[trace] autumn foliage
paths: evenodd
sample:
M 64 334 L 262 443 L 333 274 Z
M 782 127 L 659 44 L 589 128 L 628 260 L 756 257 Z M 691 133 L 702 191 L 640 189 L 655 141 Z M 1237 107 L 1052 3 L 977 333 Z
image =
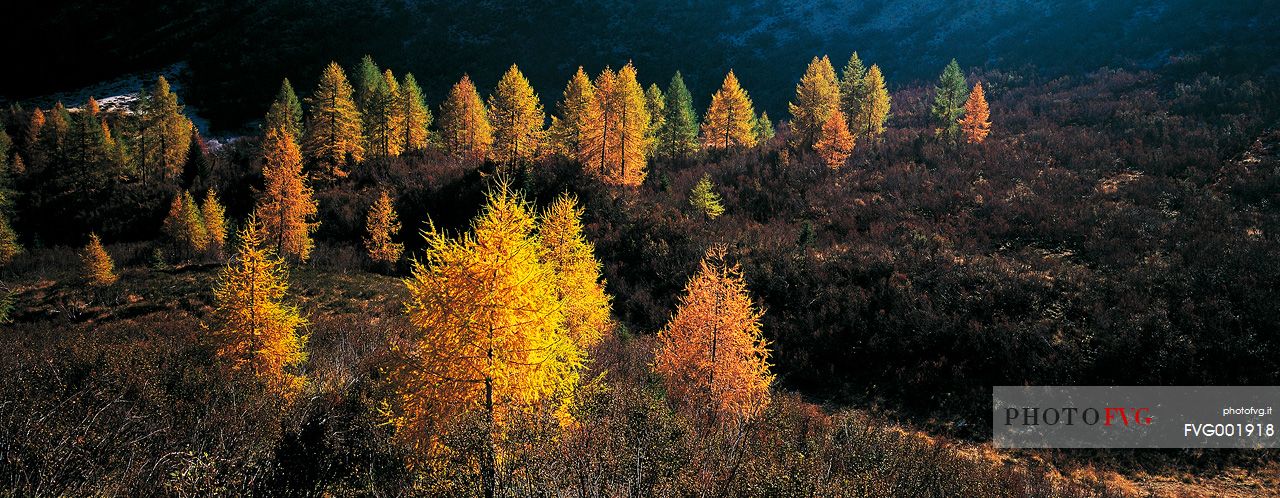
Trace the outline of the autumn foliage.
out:
M 699 271 L 688 283 L 675 314 L 658 336 L 653 369 L 660 375 L 671 398 L 686 410 L 701 411 L 706 416 L 724 421 L 746 419 L 758 414 L 769 401 L 769 390 L 774 378 L 769 365 L 769 351 L 762 336 L 760 321 L 762 314 L 749 296 L 739 266 L 726 263 L 724 247 L 712 248 L 700 264 Z
M 815 150 L 829 168 L 836 169 L 842 167 L 852 151 L 855 144 L 855 139 L 846 126 L 846 121 L 842 113 L 837 110 L 832 113 L 822 127 L 820 138 L 814 145 Z
M 366 237 L 364 241 L 365 249 L 371 260 L 377 263 L 394 264 L 399 260 L 404 248 L 402 243 L 395 242 L 393 238 L 399 233 L 401 226 L 392 201 L 388 193 L 384 190 L 369 210 L 366 217 Z
M 480 461 L 490 491 L 497 443 L 510 420 L 526 413 L 558 410 L 575 390 L 587 354 L 577 339 L 589 339 L 599 315 L 580 315 L 574 337 L 567 322 L 560 281 L 539 239 L 533 209 L 504 182 L 490 190 L 483 212 L 472 223 L 471 232 L 455 238 L 433 229 L 426 231 L 427 255 L 414 264 L 412 275 L 404 281 L 410 295 L 405 308 L 414 331 L 403 351 L 406 359 L 396 376 L 399 395 L 392 420 L 399 438 L 414 448 L 431 454 L 446 448 L 437 437 L 448 427 L 469 415 L 480 416 L 486 427 L 488 452 Z M 591 279 L 579 276 L 571 282 L 581 285 Z M 566 256 L 578 251 L 562 246 Z
M 295 307 L 285 303 L 284 298 L 288 290 L 288 275 L 284 262 L 278 258 L 266 242 L 260 224 L 252 217 L 237 234 L 238 244 L 235 256 L 221 271 L 214 293 L 216 322 L 212 332 L 218 347 L 218 355 L 232 371 L 250 373 L 273 391 L 288 398 L 298 394 L 306 380 L 296 369 L 307 357 L 305 349 L 307 337 L 299 330 L 307 324 Z
M 81 253 L 81 259 L 85 277 L 89 284 L 96 287 L 104 287 L 112 285 L 118 280 L 113 260 L 106 252 L 97 234 L 90 234 L 90 240 Z
M 989 120 L 989 109 L 981 82 L 976 82 L 965 104 L 964 117 L 959 120 L 962 133 L 968 143 L 980 143 L 984 141 L 991 131 L 991 124 Z
M 752 102 L 746 92 L 742 89 L 736 76 L 732 70 L 726 76 L 721 87 L 713 96 L 702 125 L 702 146 L 708 149 L 742 148 L 755 146 L 757 137 L 754 127 L 756 117 Z
M 446 153 L 473 163 L 481 162 L 489 155 L 493 142 L 493 133 L 488 114 L 475 86 L 468 75 L 464 75 L 460 81 L 453 86 L 441 107 L 439 124 L 441 144 Z
M 317 210 L 317 204 L 313 197 L 313 191 L 302 172 L 302 165 L 298 147 L 284 130 L 269 130 L 263 144 L 263 173 L 265 185 L 257 203 L 255 214 L 262 224 L 263 236 L 279 255 L 293 257 L 304 261 L 309 258 L 313 245 L 311 234 L 316 228 L 317 224 L 314 220 Z
M 313 95 L 307 100 L 309 111 L 302 144 L 308 160 L 319 164 L 318 174 L 327 178 L 340 178 L 347 175 L 346 167 L 348 160 L 357 162 L 363 160 L 365 153 L 363 142 L 361 118 L 353 99 L 353 90 L 342 68 L 336 63 L 330 63 L 324 71 Z M 273 130 L 267 130 L 268 136 Z

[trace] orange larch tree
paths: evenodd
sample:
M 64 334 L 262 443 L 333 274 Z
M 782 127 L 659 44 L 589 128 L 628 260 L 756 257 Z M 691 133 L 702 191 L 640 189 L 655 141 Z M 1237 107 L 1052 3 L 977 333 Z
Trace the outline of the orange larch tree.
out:
M 969 143 L 980 143 L 984 141 L 991 131 L 991 124 L 989 120 L 989 109 L 981 82 L 976 82 L 965 104 L 964 117 L 959 120 L 960 127 L 964 136 Z
M 611 183 L 636 187 L 642 183 L 647 173 L 647 155 L 648 150 L 646 134 L 651 121 L 646 104 L 646 98 L 643 89 L 638 82 L 635 68 L 629 61 L 617 74 L 608 97 L 614 103 L 617 119 L 616 166 L 605 179 Z
M 296 145 L 285 130 L 269 130 L 263 144 L 263 175 L 266 183 L 256 204 L 255 213 L 261 224 L 266 239 L 278 255 L 295 257 L 304 261 L 308 259 L 313 245 L 311 235 L 319 225 L 314 220 L 317 213 L 317 204 L 313 197 L 313 191 L 303 174 L 300 154 Z
M 768 404 L 773 376 L 768 361 L 770 353 L 762 336 L 760 321 L 762 314 L 749 296 L 739 266 L 725 263 L 725 250 L 721 245 L 712 249 L 700 264 L 700 271 L 687 285 L 676 313 L 666 327 L 659 332 L 653 368 L 661 377 L 669 395 L 682 409 L 694 411 L 711 422 L 744 420 L 752 417 Z
M 169 213 L 163 223 L 162 231 L 173 246 L 183 257 L 189 257 L 203 253 L 207 247 L 209 240 L 208 232 L 200 209 L 188 191 L 183 191 L 175 195 L 170 207 Z
M 287 399 L 297 394 L 305 384 L 305 378 L 295 370 L 306 358 L 305 346 L 307 337 L 298 330 L 307 324 L 296 308 L 283 302 L 289 286 L 286 266 L 265 243 L 259 222 L 251 217 L 237 235 L 238 245 L 235 255 L 222 270 L 214 291 L 216 324 L 212 334 L 218 346 L 218 356 L 228 363 L 230 370 L 237 372 L 251 372 L 256 379 Z
M 210 252 L 221 258 L 226 244 L 226 222 L 225 209 L 219 201 L 215 190 L 211 188 L 207 192 L 201 206 L 201 214 L 208 237 L 208 247 Z
M 819 140 L 814 145 L 815 150 L 831 170 L 843 166 L 855 145 L 855 138 L 848 129 L 843 113 L 837 110 L 830 115 L 827 121 L 823 126 Z

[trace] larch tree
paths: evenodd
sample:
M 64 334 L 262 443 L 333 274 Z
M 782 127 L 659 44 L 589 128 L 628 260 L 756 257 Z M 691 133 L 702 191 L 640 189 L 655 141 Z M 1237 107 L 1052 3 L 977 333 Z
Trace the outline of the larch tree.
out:
M 991 124 L 989 120 L 989 109 L 981 82 L 976 82 L 966 102 L 964 116 L 959 122 L 963 135 L 968 143 L 980 143 L 984 141 L 991 131 Z
M 484 105 L 474 85 L 468 75 L 464 75 L 451 89 L 441 107 L 439 127 L 441 143 L 446 153 L 473 163 L 479 163 L 488 156 L 493 141 L 492 128 Z
M 664 117 L 661 128 L 658 133 L 656 153 L 662 157 L 673 158 L 686 158 L 699 148 L 698 134 L 699 128 L 698 118 L 693 108 L 691 95 L 678 70 L 673 76 L 665 94 Z
M 0 210 L 0 267 L 8 266 L 19 255 L 23 252 L 23 248 L 19 242 L 17 234 L 10 224 L 8 215 Z
M 211 334 L 218 347 L 217 353 L 232 372 L 249 373 L 271 391 L 289 400 L 300 392 L 307 379 L 296 370 L 307 358 L 305 348 L 307 337 L 299 330 L 307 324 L 295 306 L 288 305 L 284 299 L 288 290 L 288 277 L 285 265 L 264 241 L 263 231 L 257 220 L 251 217 L 237 235 L 238 245 L 234 256 L 221 271 L 214 292 L 216 324 Z
M 601 263 L 596 259 L 594 247 L 582 233 L 582 209 L 578 206 L 576 198 L 567 194 L 561 194 L 543 213 L 539 222 L 538 237 L 545 249 L 545 260 L 555 275 L 557 293 L 564 306 L 563 311 L 568 335 L 580 348 L 589 349 L 599 343 L 612 326 L 610 318 L 611 298 L 605 293 L 605 283 L 601 276 Z
M 399 128 L 402 121 L 399 104 L 400 96 L 399 84 L 392 72 L 388 69 L 379 76 L 381 81 L 374 87 L 365 104 L 362 116 L 365 135 L 365 148 L 367 156 L 377 158 L 387 158 L 400 156 L 405 131 Z
M 850 128 L 855 135 L 870 138 L 874 138 L 884 133 L 884 125 L 890 113 L 891 101 L 883 76 L 879 67 L 873 64 L 867 72 L 865 78 L 864 85 L 867 90 L 865 97 L 858 109 L 859 114 L 851 120 L 856 126 Z
M 389 194 L 384 189 L 368 211 L 366 218 L 366 236 L 364 240 L 364 246 L 371 260 L 380 264 L 393 265 L 399 261 L 404 248 L 403 244 L 394 240 L 402 228 L 392 200 Z
M 650 117 L 646 107 L 644 91 L 638 82 L 635 67 L 629 62 L 617 72 L 615 80 L 610 89 L 605 95 L 612 103 L 617 122 L 614 146 L 617 152 L 610 155 L 618 161 L 605 177 L 608 182 L 620 185 L 637 186 L 642 183 L 647 173 L 646 165 L 648 149 L 645 136 L 650 123 Z
M 308 260 L 313 244 L 311 236 L 319 224 L 314 221 L 317 213 L 317 204 L 313 197 L 313 191 L 303 174 L 300 154 L 296 145 L 284 130 L 270 130 L 263 141 L 263 173 L 265 184 L 255 207 L 255 216 L 261 223 L 265 239 L 278 255 L 294 257 L 303 261 Z
M 41 141 L 41 135 L 47 120 L 45 114 L 39 107 L 32 111 L 31 116 L 26 125 L 25 132 L 22 137 L 22 150 L 25 154 L 28 162 L 36 163 L 39 162 L 39 145 Z
M 846 117 L 848 127 L 851 131 L 859 129 L 855 121 L 862 111 L 863 103 L 867 101 L 868 92 L 866 77 L 868 71 L 855 50 L 848 62 L 842 70 L 839 81 L 840 99 L 840 109 Z
M 535 157 L 542 139 L 544 131 L 545 114 L 539 98 L 524 75 L 520 71 L 513 63 L 500 79 L 495 90 L 488 100 L 489 117 L 493 128 L 493 149 L 492 154 L 496 160 L 509 164 L 530 160 Z
M 650 121 L 646 131 L 646 157 L 654 157 L 657 145 L 657 135 L 662 126 L 665 119 L 665 97 L 659 87 L 655 84 L 651 84 L 645 91 L 646 109 L 650 116 Z
M 742 421 L 757 415 L 769 402 L 771 385 L 774 378 L 768 362 L 770 353 L 761 331 L 761 312 L 749 296 L 740 268 L 726 263 L 724 247 L 717 246 L 701 261 L 699 273 L 690 280 L 674 316 L 658 335 L 653 367 L 662 379 L 669 397 L 682 408 L 702 415 L 714 425 L 721 421 Z
M 399 127 L 404 133 L 402 144 L 405 152 L 414 152 L 426 150 L 430 142 L 430 135 L 429 130 L 433 117 L 425 102 L 421 89 L 413 75 L 409 73 L 404 76 L 400 89 L 399 115 L 401 120 Z
M 381 71 L 370 55 L 366 54 L 361 59 L 354 71 L 354 95 L 357 108 L 362 115 L 367 112 L 370 104 L 379 88 L 384 82 Z
M 309 110 L 302 143 L 307 159 L 317 165 L 318 176 L 331 179 L 345 177 L 348 160 L 358 162 L 364 158 L 361 118 L 352 96 L 353 91 L 341 67 L 335 62 L 331 62 L 324 71 L 313 95 L 307 99 Z M 272 130 L 267 130 L 268 136 Z
M 689 202 L 692 207 L 708 219 L 713 219 L 723 214 L 724 210 L 719 194 L 715 192 L 714 186 L 708 173 L 704 173 L 702 177 L 695 185 L 690 194 Z
M 138 170 L 143 176 L 144 183 L 150 178 L 162 183 L 177 179 L 181 173 L 189 148 L 191 122 L 182 114 L 183 108 L 164 77 L 160 76 L 151 92 L 144 92 L 139 102 L 139 124 L 134 142 L 137 148 Z
M 837 169 L 844 165 L 855 145 L 855 138 L 848 129 L 843 114 L 839 110 L 830 115 L 823 127 L 819 141 L 815 143 L 814 148 L 826 165 L 832 169 Z
M 274 128 L 285 128 L 295 140 L 301 141 L 303 134 L 303 111 L 299 100 L 289 80 L 285 78 L 282 82 L 281 87 L 270 107 L 264 122 L 264 131 Z
M 576 158 L 586 164 L 584 143 L 593 143 L 592 138 L 585 138 L 591 133 L 599 133 L 600 110 L 597 104 L 595 87 L 581 65 L 566 85 L 560 101 L 557 105 L 557 114 L 549 130 L 549 134 L 555 148 L 567 156 Z
M 112 258 L 107 254 L 97 234 L 91 232 L 89 242 L 81 252 L 81 260 L 86 281 L 93 287 L 106 287 L 115 283 L 118 279 Z
M 427 244 L 425 260 L 415 262 L 411 276 L 404 281 L 410 294 L 405 308 L 415 333 L 404 353 L 406 362 L 393 375 L 399 394 L 391 417 L 398 438 L 423 453 L 432 454 L 445 448 L 439 437 L 461 419 L 477 415 L 486 427 L 485 452 L 479 459 L 485 496 L 493 496 L 498 445 L 507 424 L 516 414 L 558 409 L 575 391 L 586 352 L 568 336 L 563 305 L 558 296 L 556 274 L 545 262 L 544 250 L 535 233 L 535 221 L 529 205 L 504 183 L 490 191 L 483 213 L 473 221 L 471 233 L 453 239 L 432 228 L 424 233 Z
M 755 115 L 753 104 L 746 91 L 742 89 L 734 73 L 731 69 L 726 76 L 720 89 L 712 96 L 711 103 L 702 122 L 702 147 L 709 149 L 721 149 L 751 147 L 756 144 Z
M 594 112 L 589 116 L 593 119 L 581 123 L 583 127 L 579 131 L 579 161 L 585 170 L 602 178 L 606 178 L 612 165 L 617 163 L 616 151 L 618 120 L 617 103 L 613 97 L 616 84 L 616 74 L 607 66 L 596 78 L 594 84 Z
M 963 74 L 956 60 L 952 59 L 939 78 L 939 84 L 935 89 L 935 97 L 930 111 L 935 121 L 937 127 L 936 132 L 952 140 L 958 138 L 959 132 L 959 121 L 964 113 L 964 106 L 969 90 Z
M 810 63 L 800 81 L 796 86 L 794 101 L 787 106 L 792 116 L 791 125 L 800 146 L 811 146 L 820 138 L 822 128 L 831 114 L 839 109 L 840 90 L 833 66 L 826 55 L 820 59 L 815 57 Z
M 208 235 L 208 247 L 210 252 L 221 257 L 225 248 L 227 231 L 225 209 L 219 201 L 215 190 L 211 188 L 207 192 L 201 206 L 201 213 L 206 231 Z
M 772 139 L 775 135 L 775 130 L 773 124 L 766 111 L 761 113 L 756 120 L 754 124 L 754 130 L 756 137 L 758 143 L 762 143 Z
M 190 257 L 204 252 L 209 242 L 209 235 L 200 209 L 189 192 L 184 190 L 175 195 L 170 207 L 169 213 L 163 223 L 162 230 L 171 245 L 185 257 Z

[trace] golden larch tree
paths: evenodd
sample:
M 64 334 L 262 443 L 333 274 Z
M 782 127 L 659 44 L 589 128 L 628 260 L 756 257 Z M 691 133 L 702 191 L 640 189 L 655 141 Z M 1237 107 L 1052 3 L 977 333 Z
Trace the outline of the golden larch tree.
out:
M 734 72 L 730 70 L 724 80 L 721 87 L 712 97 L 711 103 L 702 123 L 702 144 L 705 149 L 722 149 L 754 146 L 758 142 L 754 127 L 756 118 L 752 102 L 746 91 L 742 89 Z
M 814 144 L 814 149 L 830 169 L 837 169 L 844 165 L 855 145 L 855 138 L 848 129 L 843 113 L 837 110 L 830 115 L 826 123 L 824 123 L 819 141 Z
M 367 253 L 373 262 L 391 265 L 395 264 L 399 260 L 404 248 L 402 243 L 398 243 L 394 241 L 395 236 L 400 232 L 401 226 L 390 195 L 384 189 L 368 211 L 366 218 L 366 236 L 364 243 Z
M 605 292 L 605 284 L 601 276 L 601 264 L 596 258 L 593 244 L 582 234 L 582 209 L 578 206 L 576 198 L 567 194 L 562 194 L 544 211 L 539 223 L 538 235 L 545 249 L 546 262 L 555 274 L 557 291 L 564 306 L 564 313 L 569 336 L 582 348 L 588 349 L 599 343 L 612 324 L 610 319 L 611 299 Z
M 81 252 L 81 260 L 86 280 L 91 285 L 97 287 L 105 287 L 114 284 L 118 279 L 113 260 L 105 250 L 97 233 L 91 233 L 89 242 Z
M 232 371 L 250 373 L 271 390 L 289 399 L 300 392 L 305 383 L 305 377 L 295 371 L 306 359 L 305 345 L 307 337 L 299 331 L 307 324 L 297 309 L 284 301 L 288 288 L 288 278 L 286 266 L 265 243 L 260 223 L 251 217 L 237 235 L 238 245 L 233 258 L 221 271 L 214 291 L 216 324 L 212 335 L 218 346 L 218 355 Z
M 964 117 L 959 120 L 962 132 L 968 143 L 980 143 L 984 141 L 991 131 L 991 124 L 989 120 L 989 109 L 981 82 L 976 82 L 965 104 Z
M 138 170 L 143 176 L 143 181 L 154 179 L 160 182 L 175 180 L 180 176 L 189 152 L 192 125 L 190 121 L 183 113 L 183 106 L 179 104 L 177 95 L 171 91 L 171 87 L 164 77 L 160 76 L 150 92 L 145 92 L 139 101 L 137 135 L 133 143 L 137 151 L 135 155 L 139 161 Z
M 300 153 L 295 143 L 284 130 L 270 130 L 263 142 L 263 173 L 265 184 L 255 207 L 255 215 L 262 224 L 265 239 L 279 255 L 295 257 L 303 261 L 308 260 L 313 244 L 311 236 L 319 224 L 314 221 L 317 213 L 317 204 L 313 197 L 313 191 L 303 174 Z
M 855 127 L 850 130 L 857 135 L 872 138 L 884 133 L 884 124 L 890 114 L 891 100 L 886 88 L 884 79 L 879 66 L 874 64 L 868 69 L 864 82 L 867 93 L 858 110 L 858 114 L 848 121 L 855 123 Z
M 542 139 L 545 116 L 541 102 L 528 81 L 514 63 L 502 76 L 494 92 L 488 99 L 489 116 L 492 124 L 494 141 L 492 155 L 496 160 L 509 164 L 532 159 L 537 152 Z
M 464 75 L 460 81 L 453 86 L 441 107 L 439 123 L 441 144 L 447 153 L 474 163 L 479 163 L 487 157 L 493 141 L 492 128 L 484 105 L 474 85 L 468 75 Z
M 208 235 L 208 245 L 209 251 L 220 257 L 224 250 L 226 242 L 226 224 L 225 209 L 219 201 L 215 190 L 211 188 L 207 192 L 201 206 L 201 212 L 205 228 Z
M 768 404 L 773 376 L 768 362 L 770 354 L 761 331 L 761 312 L 750 298 L 739 266 L 725 263 L 725 249 L 717 245 L 701 262 L 699 273 L 689 281 L 673 319 L 658 334 L 653 368 L 662 379 L 670 398 L 683 409 L 697 412 L 712 422 L 745 420 L 755 415 Z
M 826 55 L 820 59 L 816 57 L 811 61 L 796 88 L 795 100 L 787 106 L 792 116 L 791 125 L 800 146 L 812 145 L 820 138 L 823 127 L 832 113 L 838 110 L 841 96 L 837 77 L 833 66 Z
M 364 152 L 361 118 L 353 99 L 353 90 L 342 68 L 335 62 L 331 62 L 324 71 L 313 95 L 307 99 L 309 110 L 302 144 L 308 160 L 319 166 L 320 176 L 330 178 L 343 178 L 348 173 L 343 169 L 349 161 L 359 162 L 364 159 Z
M 410 295 L 405 308 L 415 332 L 406 350 L 404 367 L 395 373 L 400 396 L 392 417 L 399 439 L 428 455 L 444 448 L 438 436 L 463 417 L 480 416 L 488 427 L 486 454 L 479 459 L 486 496 L 493 493 L 497 444 L 507 422 L 516 414 L 542 409 L 556 410 L 575 390 L 586 353 L 568 335 L 562 303 L 558 297 L 555 272 L 545 262 L 544 249 L 535 236 L 535 220 L 528 204 L 503 182 L 489 192 L 484 210 L 472 224 L 472 232 L 453 239 L 432 228 L 424 234 L 427 243 L 426 260 L 415 262 L 411 277 L 405 280 Z

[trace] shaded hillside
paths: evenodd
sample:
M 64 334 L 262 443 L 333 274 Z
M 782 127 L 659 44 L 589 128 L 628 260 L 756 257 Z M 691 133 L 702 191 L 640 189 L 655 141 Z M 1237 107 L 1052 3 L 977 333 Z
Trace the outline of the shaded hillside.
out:
M 965 65 L 1012 68 L 1030 64 L 1054 74 L 1112 65 L 1158 65 L 1190 56 L 1192 71 L 1257 72 L 1272 70 L 1279 26 L 1261 2 L 1208 3 L 1189 0 L 1098 2 L 925 2 L 902 0 L 878 4 L 809 1 L 703 2 L 481 2 L 316 0 L 309 2 L 219 0 L 212 2 L 177 2 L 158 7 L 130 2 L 104 4 L 75 2 L 31 8 L 8 33 L 23 50 L 13 54 L 12 67 L 29 69 L 0 83 L 0 95 L 15 98 L 74 88 L 123 73 L 187 60 L 195 76 L 188 101 L 207 111 L 215 127 L 234 129 L 261 116 L 272 94 L 267 82 L 289 76 L 305 94 L 325 63 L 332 58 L 348 66 L 368 52 L 382 65 L 416 73 L 432 103 L 464 72 L 470 72 L 482 88 L 491 87 L 508 64 L 519 63 L 546 101 L 554 101 L 578 64 L 593 72 L 606 65 L 619 66 L 632 59 L 642 69 L 641 81 L 665 83 L 676 69 L 682 70 L 700 109 L 726 70 L 734 67 L 758 105 L 775 117 L 784 116 L 794 83 L 793 74 L 814 55 L 829 53 L 840 65 L 853 49 L 884 68 L 891 84 L 930 78 L 953 56 Z

